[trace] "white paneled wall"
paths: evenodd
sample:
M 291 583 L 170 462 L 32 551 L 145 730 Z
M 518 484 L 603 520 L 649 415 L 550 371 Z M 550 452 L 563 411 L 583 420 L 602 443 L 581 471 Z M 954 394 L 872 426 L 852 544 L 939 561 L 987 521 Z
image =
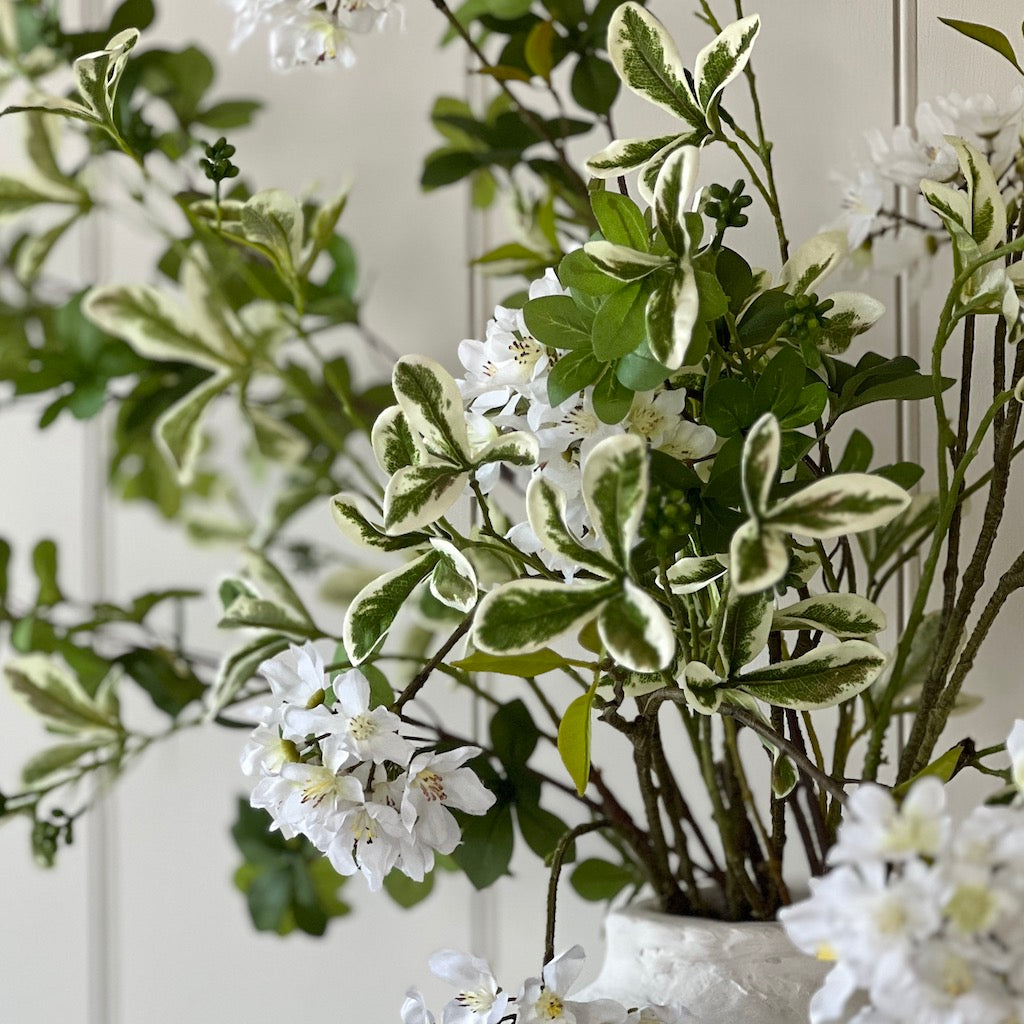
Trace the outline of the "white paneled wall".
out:
M 34 1018 L 85 1024 L 175 1024 L 183 1020 L 237 1022 L 305 1018 L 376 1024 L 395 1020 L 407 984 L 427 981 L 426 957 L 435 947 L 482 943 L 508 978 L 536 970 L 543 931 L 542 868 L 526 859 L 483 900 L 459 880 L 445 877 L 434 896 L 410 914 L 349 886 L 358 912 L 319 941 L 256 935 L 229 880 L 237 859 L 227 831 L 242 780 L 237 771 L 239 734 L 209 732 L 188 735 L 155 751 L 120 786 L 105 826 L 67 854 L 56 871 L 46 875 L 31 865 L 21 823 L 0 831 L 0 1024 Z M 257 133 L 238 134 L 238 163 L 261 185 L 299 189 L 312 183 L 326 191 L 354 179 L 353 197 L 343 222 L 360 255 L 368 322 L 400 352 L 426 351 L 455 367 L 455 344 L 468 332 L 467 238 L 479 232 L 459 191 L 421 195 L 416 184 L 421 156 L 436 142 L 426 117 L 434 94 L 465 92 L 460 51 L 435 51 L 441 25 L 428 0 L 407 0 L 406 31 L 361 41 L 356 70 L 272 75 L 259 40 L 228 56 L 231 16 L 213 0 L 166 2 L 154 35 L 171 45 L 196 39 L 222 56 L 219 83 L 223 94 L 260 94 L 270 101 Z M 766 5 L 756 64 L 793 242 L 811 235 L 834 215 L 837 192 L 826 183 L 830 169 L 849 170 L 863 130 L 889 124 L 895 99 L 892 4 L 780 0 Z M 89 555 L 99 536 L 89 514 L 90 438 L 72 423 L 35 435 L 30 409 L 5 419 L 0 531 L 24 545 L 45 534 L 59 537 L 69 556 L 67 579 L 90 592 Z M 115 508 L 101 526 L 106 541 L 104 575 L 110 594 L 124 595 L 152 584 L 200 582 L 233 567 L 220 552 L 191 553 L 140 510 Z M 929 3 L 920 15 L 919 68 L 921 95 L 1011 84 L 996 58 L 968 47 L 936 22 Z M 1004 682 L 988 721 L 1006 719 L 1020 694 L 1011 612 L 1001 642 L 978 669 L 989 681 Z M 41 738 L 26 733 L 25 717 L 0 693 L 0 786 L 11 785 L 18 766 Z M 652 8 L 669 22 L 687 62 L 707 37 L 684 0 L 652 0 Z M 565 896 L 559 942 L 582 941 L 596 955 L 600 910 Z M 639 135 L 659 124 L 645 105 L 627 100 L 616 118 L 620 135 Z M 130 233 L 120 232 L 102 255 L 117 276 L 134 276 Z M 760 222 L 751 234 L 761 247 L 754 261 L 777 270 L 772 232 Z M 711 153 L 703 180 L 733 181 L 742 171 Z M 1012 32 L 1014 3 L 992 0 L 983 13 Z M 0 121 L 0 157 L 6 160 L 17 142 L 16 127 Z M 895 315 L 875 334 L 875 346 L 897 346 Z M 979 16 L 971 0 L 948 0 L 941 14 Z M 919 314 L 926 339 L 935 303 L 927 296 Z

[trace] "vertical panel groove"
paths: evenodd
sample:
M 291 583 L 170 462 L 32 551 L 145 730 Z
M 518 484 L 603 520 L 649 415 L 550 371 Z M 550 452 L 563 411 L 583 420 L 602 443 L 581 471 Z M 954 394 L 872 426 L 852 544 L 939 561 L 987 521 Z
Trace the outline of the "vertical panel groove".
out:
M 115 850 L 114 806 L 110 795 L 100 792 L 88 818 L 85 845 L 86 864 L 87 1024 L 115 1024 L 118 1019 L 116 989 L 116 946 L 114 920 L 115 880 L 113 861 Z M 94 600 L 106 599 L 110 577 L 110 569 L 106 527 L 108 509 L 105 466 L 107 418 L 102 414 L 85 423 L 82 436 L 83 508 L 83 570 L 86 595 Z M 80 241 L 80 256 L 84 280 L 91 272 L 98 280 L 106 265 L 102 234 L 94 216 L 83 228 Z M 103 17 L 105 0 L 81 0 L 79 13 L 84 26 L 95 24 Z

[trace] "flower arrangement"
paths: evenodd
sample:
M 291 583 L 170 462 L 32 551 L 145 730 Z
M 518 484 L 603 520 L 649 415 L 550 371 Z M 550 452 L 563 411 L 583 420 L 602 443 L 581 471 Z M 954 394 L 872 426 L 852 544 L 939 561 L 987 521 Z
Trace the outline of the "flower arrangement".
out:
M 292 878 L 269 909 L 251 871 L 242 877 L 257 922 L 323 933 L 343 877 L 358 873 L 402 902 L 425 897 L 442 862 L 483 888 L 507 872 L 516 833 L 552 870 L 542 974 L 506 990 L 483 960 L 447 949 L 430 966 L 459 992 L 441 1013 L 443 1023 L 685 1021 L 684 1009 L 571 998 L 583 951 L 554 952 L 555 891 L 578 843 L 603 841 L 605 854 L 578 863 L 571 880 L 592 899 L 648 888 L 664 912 L 783 922 L 799 948 L 837 962 L 811 1008 L 812 1021 L 840 1020 L 856 991 L 868 1000 L 857 1022 L 1014 1020 L 1021 1016 L 1021 724 L 1004 747 L 939 746 L 992 622 L 1024 581 L 1024 554 L 1004 566 L 996 556 L 1024 399 L 1021 90 L 1006 104 L 954 95 L 920 110 L 916 126 L 869 137 L 871 166 L 845 185 L 844 211 L 830 228 L 795 245 L 788 236 L 751 60 L 762 22 L 737 2 L 734 22 L 699 4 L 710 40 L 686 64 L 668 30 L 642 3 L 613 1 L 437 7 L 494 83 L 498 95 L 483 114 L 451 99 L 434 106 L 444 145 L 425 160 L 426 188 L 470 180 L 481 204 L 506 195 L 520 216 L 520 238 L 484 254 L 480 263 L 527 278 L 489 320 L 484 338 L 459 345 L 460 377 L 426 356 L 390 354 L 391 386 L 356 389 L 347 359 L 320 341 L 351 324 L 378 355 L 387 348 L 360 324 L 349 243 L 337 231 L 346 196 L 306 201 L 243 181 L 227 138 L 199 143 L 198 131 L 246 124 L 254 101 L 207 102 L 204 89 L 181 93 L 205 55 L 138 50 L 146 5 L 126 0 L 102 35 L 66 33 L 46 5 L 0 0 L 4 76 L 33 90 L 5 111 L 26 117 L 35 179 L 6 179 L 8 212 L 65 211 L 12 243 L 16 290 L 7 310 L 19 355 L 5 374 L 19 393 L 56 392 L 44 417 L 94 415 L 122 380 L 114 483 L 204 533 L 241 542 L 246 570 L 221 581 L 222 625 L 249 633 L 212 671 L 179 635 L 166 643 L 154 618 L 193 595 L 173 588 L 84 609 L 63 597 L 52 544 L 32 553 L 40 593 L 29 612 L 3 605 L 17 656 L 5 669 L 12 687 L 62 740 L 25 766 L 23 791 L 2 797 L 0 814 L 31 817 L 35 854 L 50 863 L 92 798 L 87 785 L 115 774 L 164 734 L 137 732 L 122 719 L 119 688 L 137 685 L 170 720 L 166 734 L 207 722 L 255 725 L 241 758 L 253 795 L 235 831 L 244 853 L 270 844 Z M 52 249 L 103 200 L 88 172 L 115 162 L 127 187 L 113 202 L 162 212 L 164 286 L 98 283 L 55 304 L 37 286 Z M 906 260 L 951 266 L 928 366 L 866 348 L 885 307 L 871 295 L 826 283 L 893 242 Z M 352 37 L 396 19 L 395 3 L 234 0 L 239 40 L 267 29 L 275 65 L 352 63 Z M 299 510 L 328 503 L 342 538 L 376 568 L 359 588 L 344 571 L 344 614 L 325 618 L 300 596 L 299 572 L 325 564 L 316 541 L 287 532 Z M 237 400 L 254 456 L 284 479 L 262 521 L 237 516 L 240 494 L 204 443 L 211 406 Z M 935 410 L 934 479 L 912 460 L 881 464 L 860 410 L 901 401 Z M 942 786 L 968 767 L 999 779 L 1002 789 L 955 830 L 945 813 Z M 621 84 L 674 119 L 664 135 L 619 137 L 610 117 Z M 487 709 L 486 729 L 465 737 L 430 713 L 438 676 Z M 731 152 L 745 176 L 731 185 L 705 180 L 701 155 L 712 146 Z M 54 141 L 55 123 L 76 125 L 92 147 L 69 172 Z M 948 22 L 1016 64 L 1013 44 L 994 28 Z M 632 774 L 602 770 L 603 730 L 627 746 Z M 566 143 L 602 126 L 612 141 L 577 165 Z M 749 215 L 767 215 L 775 251 L 748 251 Z M 891 653 L 884 649 L 895 585 L 911 582 Z M 74 57 L 70 98 L 39 87 Z M 521 99 L 532 80 L 558 105 L 553 117 Z M 415 991 L 400 1012 L 405 1024 L 435 1020 Z M 794 903 L 795 859 L 810 867 L 811 899 Z M 561 98 L 557 68 L 571 68 L 572 118 Z M 541 769 L 535 750 L 557 748 L 560 772 Z M 211 509 L 234 508 L 231 526 L 209 527 Z M 985 506 L 976 532 L 964 513 L 971 496 Z M 745 128 L 732 99 L 745 89 L 752 113 Z M 945 353 L 961 349 L 959 376 L 946 376 Z M 971 386 L 992 361 L 985 399 Z

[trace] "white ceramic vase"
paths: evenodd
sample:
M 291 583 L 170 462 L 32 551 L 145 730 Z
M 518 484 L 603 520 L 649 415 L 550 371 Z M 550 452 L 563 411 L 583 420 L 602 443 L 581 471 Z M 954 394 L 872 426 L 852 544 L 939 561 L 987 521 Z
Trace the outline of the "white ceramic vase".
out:
M 830 966 L 803 954 L 790 943 L 779 924 L 764 922 L 735 923 L 660 914 L 644 903 L 612 911 L 605 921 L 606 955 L 600 975 L 583 993 L 588 998 L 608 997 L 628 1006 L 648 1004 L 669 1006 L 689 1024 L 807 1024 L 810 996 L 819 988 Z

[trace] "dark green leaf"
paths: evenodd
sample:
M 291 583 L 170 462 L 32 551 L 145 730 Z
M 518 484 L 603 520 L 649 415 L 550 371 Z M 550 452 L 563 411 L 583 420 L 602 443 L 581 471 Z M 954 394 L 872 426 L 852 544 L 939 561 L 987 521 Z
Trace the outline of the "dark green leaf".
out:
M 555 407 L 596 381 L 602 372 L 604 365 L 596 359 L 590 351 L 581 350 L 572 352 L 558 360 L 549 373 L 547 386 L 549 403 Z

